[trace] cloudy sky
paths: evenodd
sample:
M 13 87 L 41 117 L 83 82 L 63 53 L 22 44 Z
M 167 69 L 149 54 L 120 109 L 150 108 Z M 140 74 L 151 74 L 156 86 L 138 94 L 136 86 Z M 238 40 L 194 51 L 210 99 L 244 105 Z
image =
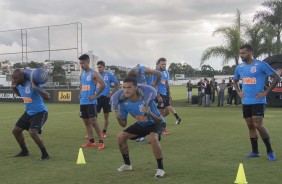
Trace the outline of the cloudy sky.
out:
M 198 0 L 196 1 L 188 0 L 81 0 L 4 0 L 0 0 L 0 15 L 1 19 L 0 30 L 0 53 L 21 52 L 21 43 L 20 30 L 16 31 L 2 32 L 5 30 L 10 30 L 42 26 L 55 25 L 76 22 L 82 22 L 83 44 L 83 52 L 91 51 L 109 65 L 121 65 L 131 67 L 139 63 L 143 65 L 153 67 L 156 60 L 161 57 L 167 58 L 169 64 L 173 62 L 186 62 L 195 68 L 199 68 L 201 55 L 207 47 L 216 45 L 225 44 L 220 36 L 212 36 L 212 32 L 219 26 L 230 25 L 235 17 L 236 9 L 240 9 L 243 21 L 252 21 L 253 16 L 260 7 L 264 0 Z M 51 49 L 70 48 L 76 47 L 76 25 L 70 25 L 68 26 L 59 26 L 50 27 Z M 47 28 L 38 29 L 27 29 L 28 41 L 28 51 L 43 50 L 48 49 Z M 76 50 L 61 52 L 52 52 L 52 59 L 76 59 Z M 35 53 L 28 55 L 28 58 L 36 61 L 48 59 L 48 53 Z M 212 58 L 205 63 L 217 69 L 221 69 L 221 58 Z M 0 59 L 21 60 L 21 54 L 16 55 L 0 55 Z M 229 62 L 233 64 L 234 60 Z

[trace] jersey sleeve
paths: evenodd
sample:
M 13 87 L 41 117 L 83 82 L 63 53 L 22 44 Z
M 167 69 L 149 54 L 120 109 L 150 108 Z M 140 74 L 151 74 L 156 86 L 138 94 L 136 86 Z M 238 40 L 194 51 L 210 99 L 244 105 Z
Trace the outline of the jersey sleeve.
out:
M 262 67 L 261 68 L 262 72 L 269 76 L 273 75 L 275 71 L 268 63 L 264 62 L 262 62 Z
M 234 76 L 234 80 L 238 81 L 240 79 L 239 68 L 240 65 L 238 65 L 235 69 Z
M 115 84 L 118 84 L 119 82 L 115 76 L 111 74 L 110 75 L 110 77 L 111 79 L 109 80 Z

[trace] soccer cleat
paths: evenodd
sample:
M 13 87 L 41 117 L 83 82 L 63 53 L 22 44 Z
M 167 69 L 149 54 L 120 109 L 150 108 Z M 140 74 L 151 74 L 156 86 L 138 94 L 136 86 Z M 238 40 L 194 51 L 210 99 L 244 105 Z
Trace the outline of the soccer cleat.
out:
M 22 157 L 30 155 L 29 154 L 28 150 L 27 152 L 20 151 L 22 152 L 20 152 L 13 157 Z
M 100 142 L 98 145 L 98 150 L 104 149 L 105 146 L 103 142 Z
M 120 166 L 117 170 L 119 172 L 127 171 L 131 171 L 132 169 L 132 167 L 133 166 L 124 164 Z
M 137 142 L 147 141 L 146 140 L 146 138 L 145 137 L 141 137 L 134 140 Z
M 50 158 L 48 154 L 46 155 L 42 155 L 40 160 L 43 161 L 49 160 Z
M 162 134 L 165 135 L 170 135 L 170 134 L 167 130 L 163 130 Z
M 92 147 L 96 146 L 95 141 L 94 143 L 90 142 L 88 142 L 84 144 L 83 143 L 82 148 L 90 147 Z
M 160 178 L 164 176 L 165 174 L 164 170 L 162 169 L 157 169 L 157 171 L 155 175 L 156 178 Z
M 181 118 L 178 118 L 175 123 L 176 124 L 180 124 L 181 120 Z
M 274 152 L 269 152 L 271 153 L 267 153 L 268 160 L 271 161 L 275 161 L 276 159 L 276 154 L 275 156 Z
M 106 134 L 107 133 L 101 132 L 101 136 L 102 138 L 106 138 L 107 137 Z
M 247 158 L 251 158 L 260 157 L 259 153 L 253 152 L 252 152 L 245 157 Z

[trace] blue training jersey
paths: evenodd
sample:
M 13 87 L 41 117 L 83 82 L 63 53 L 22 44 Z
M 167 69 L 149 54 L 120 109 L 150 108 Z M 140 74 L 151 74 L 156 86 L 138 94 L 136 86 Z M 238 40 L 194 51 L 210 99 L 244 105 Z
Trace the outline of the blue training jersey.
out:
M 167 87 L 166 83 L 170 84 L 169 83 L 169 78 L 170 78 L 169 74 L 167 70 L 163 71 L 160 71 L 159 69 L 157 70 L 161 72 L 161 78 L 158 84 L 157 83 L 158 91 L 159 93 L 166 96 L 167 94 Z M 156 81 L 156 77 L 157 76 L 153 75 L 154 78 L 153 81 Z
M 26 81 L 25 85 L 21 86 L 22 85 L 17 86 L 17 88 L 26 107 L 26 111 L 28 115 L 33 115 L 40 112 L 45 111 L 47 112 L 48 110 L 46 106 L 43 101 L 43 99 L 37 91 L 33 88 L 32 89 L 32 85 L 30 81 Z M 37 85 L 38 88 L 43 91 L 43 88 L 39 85 Z
M 115 84 L 119 84 L 119 83 L 115 76 L 114 76 L 109 72 L 105 72 L 99 75 L 101 76 L 101 77 L 104 81 L 106 85 L 104 89 L 98 96 L 98 97 L 103 96 L 107 96 L 110 92 L 110 86 L 112 82 Z M 96 93 L 99 90 L 100 84 L 98 82 L 96 89 Z
M 254 60 L 251 64 L 247 65 L 246 63 L 242 63 L 236 67 L 234 75 L 234 80 L 237 80 L 242 79 L 242 90 L 244 94 L 244 98 L 242 100 L 242 104 L 265 104 L 266 102 L 266 97 L 263 97 L 259 99 L 255 97 L 260 92 L 264 91 L 264 87 L 266 76 L 270 76 L 276 71 L 270 67 L 267 63 L 259 60 Z
M 81 73 L 81 77 L 80 81 L 81 83 L 80 100 L 80 104 L 82 105 L 93 104 L 97 104 L 97 102 L 96 98 L 92 100 L 89 100 L 88 97 L 94 95 L 96 90 L 96 84 L 94 83 L 94 79 L 93 72 L 97 72 L 90 68 L 90 70 L 89 72 L 83 71 Z
M 137 121 L 136 123 L 143 127 L 149 126 L 155 124 L 155 122 L 152 117 L 148 115 L 144 115 L 145 106 L 145 99 L 142 98 L 136 102 L 132 102 L 129 100 L 128 99 L 121 103 L 120 106 L 120 111 L 122 119 L 126 120 L 129 112 Z M 149 105 L 151 112 L 160 117 L 161 117 L 161 116 L 155 104 L 154 100 L 151 100 L 149 104 Z M 164 120 L 162 117 L 163 120 L 164 122 Z

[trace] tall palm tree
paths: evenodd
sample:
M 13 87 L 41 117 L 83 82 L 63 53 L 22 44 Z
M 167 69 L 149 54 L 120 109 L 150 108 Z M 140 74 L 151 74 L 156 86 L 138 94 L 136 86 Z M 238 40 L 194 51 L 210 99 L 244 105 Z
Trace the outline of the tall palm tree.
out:
M 206 60 L 213 56 L 216 57 L 222 57 L 223 59 L 222 64 L 223 66 L 227 64 L 230 60 L 234 60 L 236 65 L 240 64 L 239 63 L 239 49 L 243 41 L 241 38 L 241 14 L 239 10 L 237 10 L 235 19 L 233 25 L 229 26 L 225 26 L 217 28 L 213 33 L 213 37 L 215 35 L 221 34 L 224 37 L 225 41 L 225 45 L 215 46 L 210 47 L 205 50 L 202 55 L 201 60 L 201 65 L 203 65 Z
M 254 58 L 257 58 L 263 54 L 267 53 L 264 47 L 265 43 L 264 44 L 266 38 L 264 37 L 266 36 L 264 26 L 261 24 L 254 24 L 252 25 L 248 23 L 244 25 L 245 33 L 246 39 L 247 37 L 247 42 L 253 46 L 254 50 Z
M 281 45 L 281 41 L 282 21 L 282 1 L 280 0 L 269 0 L 271 1 L 266 1 L 261 5 L 265 8 L 263 10 L 257 11 L 254 17 L 254 21 L 258 21 L 260 23 L 265 25 L 270 28 L 274 28 L 273 29 L 275 32 L 276 38 L 275 45 L 275 49 L 272 53 L 277 54 L 281 53 L 282 43 Z

